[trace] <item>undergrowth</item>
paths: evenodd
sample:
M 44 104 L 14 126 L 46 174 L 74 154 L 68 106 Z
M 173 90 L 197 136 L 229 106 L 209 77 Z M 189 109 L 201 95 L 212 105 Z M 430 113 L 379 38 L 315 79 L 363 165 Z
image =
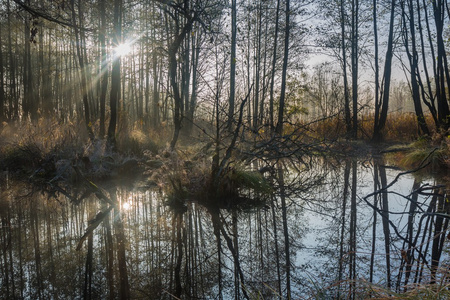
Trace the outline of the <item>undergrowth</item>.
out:
M 41 119 L 37 123 L 3 124 L 0 128 L 0 169 L 9 171 L 11 175 L 32 180 L 38 178 L 43 181 L 60 180 L 73 181 L 76 177 L 73 173 L 73 166 L 91 179 L 107 179 L 118 175 L 136 174 L 140 165 L 151 171 L 149 185 L 162 185 L 161 181 L 165 179 L 164 185 L 171 184 L 174 193 L 185 199 L 187 196 L 199 198 L 231 198 L 238 199 L 246 196 L 243 191 L 257 191 L 265 194 L 267 188 L 263 177 L 257 172 L 247 170 L 245 164 L 241 166 L 235 162 L 222 171 L 219 181 L 212 178 L 211 159 L 214 152 L 210 142 L 185 143 L 177 148 L 178 154 L 167 150 L 170 138 L 167 127 L 160 130 L 142 130 L 139 126 L 126 124 L 118 127 L 115 147 L 111 147 L 105 139 L 90 140 L 84 124 L 67 123 Z M 430 138 L 417 138 L 417 127 L 414 114 L 390 114 L 384 132 L 386 140 L 404 143 L 417 140 L 407 147 L 409 152 L 395 153 L 395 160 L 405 167 L 415 166 L 426 158 L 430 160 L 433 169 L 450 167 L 449 138 L 446 134 L 435 134 Z M 307 124 L 291 124 L 286 126 L 286 133 L 291 132 L 295 139 L 295 144 L 290 145 L 299 151 L 318 141 L 326 142 L 326 146 L 318 149 L 327 148 L 330 143 L 336 152 L 346 155 L 357 155 L 360 149 L 371 151 L 366 144 L 372 131 L 373 121 L 371 115 L 360 116 L 359 141 L 344 141 L 346 127 L 341 116 L 321 120 Z M 282 145 L 286 146 L 286 141 L 282 141 L 274 147 L 265 145 L 268 150 L 275 150 L 276 156 L 284 150 L 276 148 Z M 258 132 L 261 139 L 271 140 L 270 130 Z M 213 187 L 217 195 L 211 195 L 211 191 L 207 187 Z M 236 153 L 242 150 L 236 146 Z M 189 195 L 181 195 L 187 191 Z M 228 142 L 225 138 L 223 145 Z M 210 147 L 205 150 L 201 147 Z
M 399 148 L 388 155 L 387 158 L 396 165 L 405 169 L 413 169 L 419 167 L 420 165 L 427 164 L 427 169 L 436 172 L 446 170 L 450 168 L 450 137 L 445 134 L 438 134 L 436 133 L 431 137 L 424 136 L 411 143 Z
M 411 142 L 419 138 L 416 116 L 412 113 L 390 113 L 388 116 L 385 127 L 382 132 L 385 142 Z M 346 136 L 346 126 L 343 117 L 339 115 L 334 117 L 322 119 L 322 120 L 313 122 L 307 126 L 307 127 L 316 139 L 337 140 Z M 374 119 L 373 115 L 360 115 L 358 121 L 358 138 L 368 141 L 372 139 Z
M 450 299 L 450 283 L 445 282 L 445 281 L 434 284 L 417 284 L 406 286 L 399 288 L 403 291 L 394 291 L 382 285 L 368 282 L 364 280 L 347 280 L 335 284 L 332 286 L 321 288 L 317 283 L 314 288 L 313 296 L 305 299 L 314 299 L 318 300 L 333 299 L 356 299 L 395 300 L 439 300 Z M 336 290 L 339 285 L 339 291 Z
M 53 120 L 40 119 L 37 123 L 9 124 L 4 123 L 0 130 L 0 169 L 8 172 L 10 177 L 31 182 L 35 184 L 51 184 L 58 181 L 64 181 L 68 183 L 74 183 L 78 180 L 75 170 L 92 179 L 107 179 L 119 175 L 134 175 L 138 174 L 137 161 L 142 160 L 144 151 L 157 153 L 161 146 L 152 140 L 150 136 L 137 129 L 127 133 L 122 132 L 117 135 L 117 147 L 108 144 L 107 139 L 100 139 L 90 140 L 84 124 L 64 123 Z
M 210 156 L 197 146 L 190 146 L 177 152 L 163 152 L 157 155 L 149 154 L 146 163 L 148 169 L 147 174 L 152 182 L 164 191 L 167 196 L 166 204 L 172 209 L 180 212 L 184 211 L 187 202 L 196 202 L 208 208 L 216 208 L 225 209 L 229 208 L 244 209 L 252 208 L 264 204 L 264 196 L 272 192 L 272 186 L 264 177 L 260 172 L 248 169 L 244 166 L 239 164 L 235 164 L 226 168 L 219 178 L 216 178 L 211 166 Z

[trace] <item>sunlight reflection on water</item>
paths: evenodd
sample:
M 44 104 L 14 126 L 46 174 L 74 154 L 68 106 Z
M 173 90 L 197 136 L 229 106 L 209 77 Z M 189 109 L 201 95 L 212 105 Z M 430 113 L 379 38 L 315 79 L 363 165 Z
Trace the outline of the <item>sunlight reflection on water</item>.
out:
M 91 255 L 92 281 L 98 287 L 97 296 L 102 299 L 108 296 L 108 278 L 118 285 L 116 274 L 108 277 L 109 250 L 116 251 L 118 245 L 125 245 L 127 273 L 133 298 L 145 297 L 148 290 L 164 298 L 161 291 L 171 289 L 177 264 L 177 251 L 182 250 L 181 263 L 182 285 L 191 287 L 191 293 L 204 298 L 216 297 L 219 289 L 218 276 L 219 269 L 222 277 L 221 289 L 225 299 L 234 295 L 234 265 L 228 242 L 238 244 L 240 265 L 249 288 L 262 293 L 268 300 L 277 293 L 277 262 L 279 262 L 282 290 L 286 283 L 284 236 L 281 207 L 278 198 L 272 211 L 270 204 L 245 211 L 222 210 L 220 220 L 231 240 L 227 242 L 222 235 L 219 253 L 215 230 L 209 211 L 194 201 L 187 204 L 180 224 L 165 203 L 164 193 L 150 190 L 144 191 L 120 189 L 112 189 L 123 213 L 123 229 L 115 223 L 118 217 L 105 210 L 105 204 L 94 197 L 87 198 L 79 204 L 73 204 L 62 195 L 58 201 L 36 193 L 28 198 L 22 196 L 28 194 L 23 187 L 17 185 L 18 191 L 8 190 L 8 196 L 3 198 L 1 243 L 8 244 L 8 236 L 11 236 L 11 255 L 6 251 L 2 252 L 3 270 L 14 269 L 15 290 L 21 287 L 25 298 L 33 298 L 40 293 L 45 297 L 73 298 L 83 294 L 88 256 Z M 389 213 L 390 233 L 383 226 L 381 212 L 376 213 L 363 198 L 382 186 L 374 185 L 375 173 L 373 165 L 343 163 L 333 167 L 318 164 L 314 170 L 306 170 L 286 176 L 284 184 L 295 188 L 287 191 L 287 221 L 291 259 L 292 289 L 296 298 L 311 296 L 319 285 L 331 298 L 337 294 L 337 280 L 361 279 L 368 280 L 373 243 L 375 243 L 373 282 L 386 285 L 387 275 L 385 240 L 389 235 L 390 281 L 401 275 L 402 254 L 408 247 L 393 229 L 393 225 L 401 236 L 406 237 L 408 228 L 420 239 L 425 234 L 418 231 L 420 215 L 419 210 L 414 211 L 413 227 L 409 226 L 410 195 L 416 179 L 410 174 L 401 177 L 389 190 L 387 202 Z M 94 218 L 104 211 L 109 223 L 103 222 L 92 231 L 93 239 L 89 243 L 89 236 L 78 252 L 75 248 Z M 396 177 L 399 171 L 384 168 L 387 184 Z M 418 196 L 418 203 L 429 204 L 431 196 Z M 115 244 L 119 233 L 125 237 L 125 244 Z M 378 196 L 376 206 L 381 207 L 382 197 Z M 433 178 L 420 182 L 434 184 Z M 444 251 L 441 260 L 447 260 L 448 256 Z M 374 197 L 368 197 L 367 202 L 374 203 Z M 21 271 L 26 267 L 29 271 L 26 276 Z M 312 179 L 323 176 L 319 182 Z M 299 189 L 311 183 L 310 188 Z M 377 220 L 374 232 L 374 216 Z M 179 223 L 182 227 L 178 232 Z

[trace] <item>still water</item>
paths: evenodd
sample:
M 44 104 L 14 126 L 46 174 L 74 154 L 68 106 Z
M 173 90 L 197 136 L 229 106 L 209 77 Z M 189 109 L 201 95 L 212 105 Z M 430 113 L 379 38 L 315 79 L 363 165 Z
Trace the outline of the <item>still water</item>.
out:
M 292 163 L 285 163 L 274 182 L 277 190 L 261 205 L 238 210 L 205 208 L 192 198 L 181 211 L 166 206 L 166 197 L 159 188 L 145 188 L 137 182 L 126 187 L 108 183 L 97 183 L 105 197 L 119 204 L 114 208 L 94 193 L 80 201 L 73 201 L 84 197 L 68 197 L 61 194 L 51 196 L 24 184 L 3 179 L 1 187 L 0 213 L 1 217 L 0 238 L 0 299 L 283 299 L 307 299 L 314 297 L 325 299 L 345 299 L 370 297 L 380 291 L 405 291 L 415 284 L 446 281 L 448 258 L 447 246 L 448 205 L 444 191 L 432 177 L 419 177 L 414 174 L 399 175 L 400 171 L 385 167 L 383 163 L 371 159 L 366 161 L 314 162 L 312 168 L 301 168 Z

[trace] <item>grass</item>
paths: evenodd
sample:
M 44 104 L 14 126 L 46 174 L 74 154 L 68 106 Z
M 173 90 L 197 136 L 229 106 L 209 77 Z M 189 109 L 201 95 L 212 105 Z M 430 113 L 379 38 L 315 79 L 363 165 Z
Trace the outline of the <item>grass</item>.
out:
M 422 137 L 413 142 L 402 147 L 397 147 L 397 150 L 387 156 L 388 160 L 389 160 L 400 167 L 406 169 L 414 169 L 425 163 L 429 164 L 428 169 L 434 172 L 446 170 L 450 167 L 450 138 L 444 135 L 434 134 L 432 138 L 426 137 Z
M 384 141 L 389 142 L 412 142 L 419 138 L 417 122 L 416 117 L 414 113 L 390 113 L 388 116 L 385 127 L 382 132 L 384 137 Z M 327 118 L 317 122 L 313 122 L 307 127 L 316 139 L 337 140 L 346 136 L 346 126 L 342 115 L 331 118 Z M 372 138 L 374 119 L 373 115 L 363 114 L 358 117 L 358 138 L 364 140 L 368 141 Z M 428 124 L 432 124 L 430 120 L 428 120 Z
M 39 175 L 43 177 L 54 175 L 56 162 L 64 158 L 68 159 L 74 157 L 77 149 L 83 148 L 83 131 L 78 131 L 78 126 L 71 124 L 62 126 L 56 122 L 52 122 L 41 120 L 38 124 L 32 125 L 28 124 L 15 127 L 7 125 L 4 127 L 0 135 L 2 142 L 0 145 L 0 168 L 9 170 L 10 174 L 21 176 L 28 176 Z
M 417 121 L 414 113 L 391 113 L 387 119 L 385 128 L 383 132 L 384 136 L 387 141 L 406 142 L 411 142 L 419 138 Z
M 387 288 L 385 286 L 368 282 L 364 280 L 347 280 L 331 285 L 333 286 L 322 287 L 316 282 L 312 283 L 313 285 L 312 296 L 303 299 L 314 299 L 318 300 L 333 299 L 357 299 L 396 300 L 429 300 L 450 299 L 450 283 L 442 282 L 434 284 L 418 284 L 410 285 L 406 287 L 402 287 L 405 291 L 401 292 L 397 292 Z M 339 287 L 339 294 L 336 292 Z
M 92 179 L 106 179 L 117 173 L 114 169 L 132 159 L 145 162 L 152 171 L 153 181 L 165 186 L 172 181 L 171 186 L 183 186 L 189 193 L 194 194 L 196 190 L 203 191 L 195 196 L 212 197 L 207 187 L 212 185 L 211 171 L 212 149 L 203 151 L 199 143 L 178 144 L 177 153 L 169 153 L 165 150 L 170 139 L 170 131 L 166 128 L 158 132 L 150 129 L 144 131 L 141 126 L 127 124 L 119 126 L 116 137 L 117 145 L 116 149 L 111 149 L 103 139 L 89 141 L 88 134 L 83 123 L 62 123 L 55 120 L 41 120 L 34 124 L 21 124 L 13 125 L 3 124 L 0 134 L 0 168 L 26 178 L 39 178 L 43 180 L 51 180 L 57 177 L 70 181 L 73 177 L 70 171 L 71 165 L 75 165 Z M 435 134 L 430 138 L 418 138 L 415 114 L 390 114 L 384 132 L 387 141 L 405 143 L 410 141 L 406 151 L 390 154 L 403 167 L 408 168 L 416 166 L 426 158 L 430 159 L 432 169 L 436 170 L 450 167 L 450 138 L 444 134 Z M 291 124 L 285 128 L 291 131 L 308 140 L 331 141 L 331 148 L 344 155 L 358 155 L 363 152 L 371 153 L 371 148 L 367 144 L 372 130 L 373 118 L 369 115 L 360 116 L 360 140 L 354 141 L 344 140 L 345 132 L 345 125 L 342 119 L 338 117 L 324 119 L 307 125 Z M 233 163 L 221 176 L 214 197 L 223 198 L 232 196 L 236 198 L 255 193 L 266 193 L 271 189 L 260 173 L 250 171 Z M 272 138 L 264 133 L 261 138 Z M 164 169 L 162 174 L 154 169 Z M 299 125 L 298 129 L 292 127 Z
M 446 170 L 450 168 L 450 133 L 444 132 L 432 131 L 431 136 L 419 136 L 416 117 L 414 113 L 390 113 L 387 120 L 383 133 L 384 139 L 382 144 L 373 144 L 367 149 L 367 142 L 371 142 L 371 137 L 373 130 L 373 116 L 367 115 L 360 116 L 359 123 L 358 140 L 354 141 L 345 139 L 345 125 L 342 118 L 329 118 L 312 124 L 307 128 L 315 139 L 333 141 L 331 148 L 346 155 L 351 155 L 362 153 L 371 152 L 370 148 L 374 147 L 384 149 L 391 153 L 386 156 L 388 160 L 398 167 L 406 169 L 416 168 L 425 160 L 429 165 L 426 169 L 436 172 Z M 433 122 L 430 116 L 426 116 L 426 122 L 432 127 Z
M 12 125 L 4 123 L 0 130 L 0 169 L 8 171 L 10 177 L 23 181 L 27 181 L 44 185 L 58 181 L 64 181 L 68 183 L 76 183 L 77 177 L 74 173 L 73 167 L 77 167 L 80 171 L 90 179 L 101 180 L 110 178 L 120 172 L 126 171 L 127 166 L 131 166 L 130 160 L 140 160 L 144 157 L 143 153 L 157 153 L 162 146 L 154 141 L 151 137 L 138 130 L 133 130 L 127 133 L 121 132 L 117 135 L 117 149 L 113 150 L 104 139 L 89 140 L 84 124 L 62 123 L 55 120 L 46 120 L 42 119 L 33 124 L 27 123 Z

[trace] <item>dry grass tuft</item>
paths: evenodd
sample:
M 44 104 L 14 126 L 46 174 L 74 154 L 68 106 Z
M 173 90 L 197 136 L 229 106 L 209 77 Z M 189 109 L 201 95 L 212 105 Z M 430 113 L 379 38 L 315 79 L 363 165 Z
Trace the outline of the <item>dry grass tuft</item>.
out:
M 345 280 L 324 288 L 320 287 L 320 284 L 315 283 L 314 286 L 313 297 L 307 299 L 357 299 L 396 300 L 423 300 L 450 299 L 450 284 L 443 281 L 435 284 L 413 284 L 399 288 L 403 291 L 394 291 L 382 285 L 373 283 L 363 280 Z

